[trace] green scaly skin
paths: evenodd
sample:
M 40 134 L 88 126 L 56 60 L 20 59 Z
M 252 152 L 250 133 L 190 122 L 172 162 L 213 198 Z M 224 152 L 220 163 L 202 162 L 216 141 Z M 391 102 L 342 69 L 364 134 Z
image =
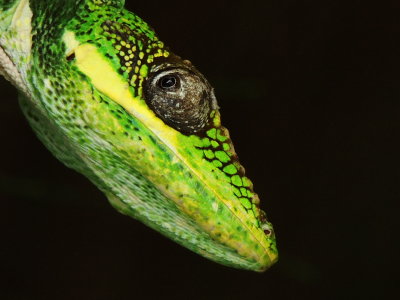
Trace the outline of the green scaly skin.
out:
M 117 210 L 144 223 L 182 245 L 216 262 L 233 267 L 263 272 L 277 260 L 276 244 L 272 227 L 259 207 L 259 199 L 237 158 L 227 130 L 221 125 L 219 113 L 212 90 L 199 72 L 188 62 L 171 53 L 148 26 L 137 16 L 123 8 L 124 0 L 0 0 L 0 72 L 19 89 L 22 110 L 38 137 L 61 162 L 86 176 L 103 192 Z M 171 123 L 169 113 L 157 113 L 158 104 L 148 104 L 160 87 L 151 83 L 157 74 L 171 68 L 187 71 L 175 78 L 194 83 L 180 88 L 205 98 L 199 105 L 187 108 L 191 112 L 200 112 L 202 124 L 195 130 L 183 121 L 182 128 Z M 189 123 L 194 118 L 186 117 Z

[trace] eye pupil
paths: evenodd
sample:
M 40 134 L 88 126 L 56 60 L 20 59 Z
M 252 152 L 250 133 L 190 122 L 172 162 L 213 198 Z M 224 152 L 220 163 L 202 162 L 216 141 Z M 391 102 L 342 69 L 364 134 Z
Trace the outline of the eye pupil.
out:
M 178 80 L 175 76 L 167 75 L 160 79 L 159 84 L 162 89 L 170 89 L 175 88 L 178 84 Z

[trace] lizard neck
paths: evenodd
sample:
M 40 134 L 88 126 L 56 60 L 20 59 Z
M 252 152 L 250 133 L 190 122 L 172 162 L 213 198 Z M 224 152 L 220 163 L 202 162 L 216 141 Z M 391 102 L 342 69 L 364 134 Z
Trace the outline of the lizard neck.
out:
M 0 74 L 2 75 L 20 90 L 29 96 L 30 94 L 26 81 L 26 75 L 30 65 L 31 59 L 32 37 L 32 29 L 31 25 L 32 17 L 32 12 L 29 5 L 29 0 L 18 0 L 14 1 L 0 1 Z

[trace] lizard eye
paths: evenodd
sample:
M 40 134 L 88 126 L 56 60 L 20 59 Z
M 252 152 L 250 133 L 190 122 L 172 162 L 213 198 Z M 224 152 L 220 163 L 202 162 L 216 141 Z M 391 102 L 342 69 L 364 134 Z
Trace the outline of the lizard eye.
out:
M 179 89 L 180 87 L 180 80 L 178 76 L 174 74 L 170 75 L 168 75 L 164 76 L 159 79 L 158 84 L 160 88 L 166 90 Z
M 215 100 L 211 87 L 203 77 L 197 71 L 183 67 L 170 67 L 156 71 L 150 75 L 144 86 L 144 97 L 150 109 L 169 126 L 185 134 L 193 134 L 199 132 L 206 127 L 213 104 Z

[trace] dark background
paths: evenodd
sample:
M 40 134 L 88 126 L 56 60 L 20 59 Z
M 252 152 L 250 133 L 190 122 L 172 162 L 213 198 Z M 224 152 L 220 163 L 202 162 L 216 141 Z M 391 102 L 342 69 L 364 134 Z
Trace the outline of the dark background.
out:
M 240 157 L 254 183 L 269 217 L 275 226 L 281 255 L 279 263 L 263 274 L 230 269 L 211 262 L 181 247 L 133 220 L 117 213 L 87 179 L 63 166 L 38 142 L 19 111 L 15 90 L 1 78 L 0 135 L 0 239 L 0 299 L 303 299 L 392 299 L 398 284 L 399 243 L 398 236 L 400 153 L 400 5 L 393 1 L 376 1 L 373 5 L 363 1 L 210 1 L 197 1 L 131 1 L 127 6 L 150 23 L 174 52 L 192 61 L 207 77 L 215 87 L 225 125 L 229 128 Z

